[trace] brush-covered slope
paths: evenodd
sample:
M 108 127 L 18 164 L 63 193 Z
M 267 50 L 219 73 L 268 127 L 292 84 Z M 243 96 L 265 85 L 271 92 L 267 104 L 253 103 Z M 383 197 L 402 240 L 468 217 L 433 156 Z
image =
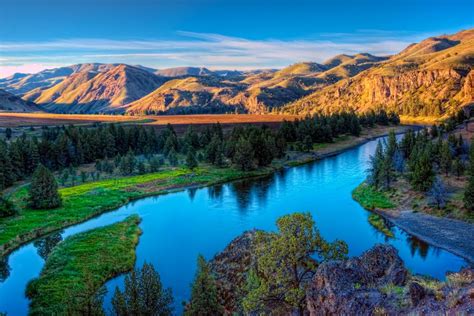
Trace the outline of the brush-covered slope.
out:
M 239 108 L 239 105 L 230 105 L 229 100 L 243 87 L 236 83 L 226 81 L 216 77 L 189 77 L 182 79 L 174 79 L 167 82 L 151 93 L 140 99 L 127 105 L 126 113 L 134 115 L 140 114 L 173 113 L 197 113 L 226 112 L 235 110 L 235 107 Z
M 33 112 L 40 111 L 36 104 L 32 102 L 26 101 L 15 95 L 4 90 L 0 89 L 0 111 L 21 112 Z
M 124 106 L 146 95 L 161 85 L 165 80 L 145 70 L 132 66 L 121 64 L 105 72 L 100 73 L 88 80 L 79 84 L 75 88 L 62 93 L 50 103 L 44 105 L 45 108 L 51 111 L 61 113 L 102 113 L 121 112 L 125 111 Z M 83 80 L 87 78 L 72 78 Z M 47 97 L 46 101 L 50 101 Z
M 337 112 L 343 109 L 353 109 L 360 112 L 380 108 L 410 116 L 432 116 L 441 117 L 455 112 L 465 105 L 474 101 L 474 29 L 455 34 L 429 38 L 417 44 L 413 44 L 398 54 L 380 63 L 376 66 L 361 72 L 352 78 L 346 79 L 315 92 L 285 107 L 283 111 L 293 113 Z

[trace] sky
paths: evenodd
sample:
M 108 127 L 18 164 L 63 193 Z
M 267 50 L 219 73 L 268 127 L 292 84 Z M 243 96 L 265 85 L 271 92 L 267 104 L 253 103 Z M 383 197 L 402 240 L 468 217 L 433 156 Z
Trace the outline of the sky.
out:
M 168 0 L 0 0 L 0 77 L 6 77 L 16 72 L 32 73 L 48 68 L 90 62 L 139 64 L 159 69 L 180 66 L 201 66 L 213 69 L 239 69 L 280 68 L 296 62 L 307 61 L 321 62 L 338 54 L 351 54 L 366 52 L 378 55 L 387 55 L 397 53 L 411 43 L 420 41 L 426 37 L 453 33 L 474 27 L 474 0 L 391 0 L 328 1 L 308 0 Z

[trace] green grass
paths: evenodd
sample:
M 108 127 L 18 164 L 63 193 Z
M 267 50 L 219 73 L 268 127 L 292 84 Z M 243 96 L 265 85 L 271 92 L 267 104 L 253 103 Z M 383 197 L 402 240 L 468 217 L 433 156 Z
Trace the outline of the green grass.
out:
M 39 278 L 30 282 L 27 288 L 27 294 L 31 301 L 29 315 L 64 315 L 72 310 L 77 312 L 78 308 L 84 307 L 88 295 L 95 293 L 108 279 L 132 269 L 135 261 L 135 249 L 141 232 L 138 226 L 140 220 L 138 216 L 134 215 L 121 222 L 112 225 L 91 230 L 73 236 L 60 243 L 52 252 L 48 258 Z
M 270 173 L 274 169 L 266 168 L 251 172 L 243 172 L 229 168 L 217 168 L 204 166 L 192 171 L 185 169 L 172 169 L 150 174 L 114 179 L 109 179 L 61 189 L 60 192 L 63 199 L 62 207 L 51 210 L 37 210 L 29 209 L 26 202 L 28 193 L 28 187 L 21 187 L 11 195 L 12 200 L 20 207 L 19 215 L 13 217 L 0 219 L 0 256 L 6 254 L 20 245 L 43 235 L 86 220 L 102 213 L 119 207 L 134 199 L 164 193 L 184 187 L 209 185 L 233 180 L 246 177 L 258 176 Z
M 352 194 L 353 198 L 365 208 L 370 210 L 379 209 L 387 209 L 394 208 L 395 205 L 384 192 L 377 190 L 371 186 L 365 183 L 361 183 L 357 188 L 353 190 Z
M 394 238 L 394 234 L 393 233 L 387 226 L 383 218 L 377 214 L 371 213 L 368 218 L 368 222 L 375 228 L 389 238 Z

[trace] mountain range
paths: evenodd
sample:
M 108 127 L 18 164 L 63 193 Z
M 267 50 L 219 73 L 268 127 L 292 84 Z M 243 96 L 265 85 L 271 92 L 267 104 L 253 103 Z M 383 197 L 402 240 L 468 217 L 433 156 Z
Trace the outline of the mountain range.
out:
M 365 53 L 350 55 L 339 55 L 322 63 L 310 62 L 297 63 L 281 69 L 247 71 L 227 70 L 212 70 L 202 67 L 181 67 L 158 70 L 138 65 L 90 63 L 45 70 L 35 74 L 17 74 L 0 80 L 0 110 L 19 111 L 29 111 L 40 110 L 57 113 L 123 113 L 132 115 L 169 113 L 169 114 L 238 112 L 243 113 L 263 113 L 275 111 L 296 114 L 327 113 L 350 109 L 360 112 L 382 108 L 409 116 L 446 116 L 474 101 L 474 28 L 451 35 L 432 37 L 410 46 L 394 56 L 375 56 Z

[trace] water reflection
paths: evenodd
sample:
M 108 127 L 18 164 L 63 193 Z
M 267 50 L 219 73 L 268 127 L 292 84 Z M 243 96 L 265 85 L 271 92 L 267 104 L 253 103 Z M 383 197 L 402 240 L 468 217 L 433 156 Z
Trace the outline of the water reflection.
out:
M 239 210 L 243 213 L 247 213 L 250 207 L 254 204 L 258 205 L 258 208 L 265 208 L 268 200 L 268 193 L 270 189 L 274 184 L 275 175 L 271 175 L 255 179 L 250 179 L 238 181 L 230 184 L 229 187 L 231 191 L 235 197 Z
M 197 188 L 189 188 L 187 191 L 189 197 L 191 201 L 193 201 L 195 197 L 197 190 Z
M 9 276 L 10 274 L 10 267 L 8 261 L 8 257 L 0 257 L 0 282 L 4 282 Z
M 62 232 L 58 232 L 49 235 L 43 238 L 37 240 L 33 243 L 36 248 L 38 253 L 45 261 L 55 246 L 63 239 L 62 236 Z
M 407 235 L 407 242 L 409 246 L 412 257 L 413 255 L 414 257 L 417 253 L 421 258 L 426 259 L 430 249 L 430 245 L 422 240 L 416 237 L 411 235 Z M 432 248 L 435 249 L 437 248 Z
M 222 185 L 217 185 L 209 187 L 207 191 L 210 199 L 215 201 L 217 202 L 221 202 L 223 197 L 224 190 L 224 186 L 221 184 Z

